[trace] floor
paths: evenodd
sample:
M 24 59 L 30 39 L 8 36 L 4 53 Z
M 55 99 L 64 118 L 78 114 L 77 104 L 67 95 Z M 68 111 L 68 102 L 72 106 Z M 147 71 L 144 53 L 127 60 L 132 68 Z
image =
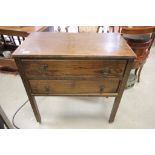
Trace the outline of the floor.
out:
M 147 128 L 155 128 L 155 92 L 154 94 L 155 86 L 154 80 L 155 78 L 155 47 L 153 47 L 151 51 L 150 55 L 142 71 L 141 75 L 141 79 L 140 83 L 136 83 L 134 87 L 126 89 L 124 92 L 118 112 L 115 119 L 115 122 L 110 124 L 108 122 L 109 115 L 113 104 L 114 98 L 88 97 L 36 97 L 37 102 L 42 118 L 42 124 L 37 123 L 33 114 L 29 103 L 26 104 L 17 114 L 15 118 L 15 124 L 20 128 L 26 129 L 31 128 L 39 129 L 56 128 L 93 128 L 97 129 L 112 128 L 120 129 L 121 128 L 127 129 L 134 128 L 140 128 L 138 129 Z M 0 104 L 6 113 L 11 122 L 13 115 L 18 108 L 27 100 L 27 96 L 21 80 L 19 76 L 4 74 L 0 73 Z

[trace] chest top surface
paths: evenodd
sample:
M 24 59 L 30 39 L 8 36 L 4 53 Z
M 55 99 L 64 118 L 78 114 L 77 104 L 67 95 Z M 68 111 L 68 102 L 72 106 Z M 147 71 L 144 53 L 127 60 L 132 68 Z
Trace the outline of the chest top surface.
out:
M 114 58 L 112 57 L 119 58 L 134 58 L 135 56 L 134 52 L 132 50 L 125 41 L 120 34 L 116 33 L 105 33 L 101 34 L 93 33 L 63 33 L 41 32 L 35 32 L 30 34 L 22 44 L 22 45 L 18 47 L 16 51 L 13 53 L 13 57 L 107 57 Z

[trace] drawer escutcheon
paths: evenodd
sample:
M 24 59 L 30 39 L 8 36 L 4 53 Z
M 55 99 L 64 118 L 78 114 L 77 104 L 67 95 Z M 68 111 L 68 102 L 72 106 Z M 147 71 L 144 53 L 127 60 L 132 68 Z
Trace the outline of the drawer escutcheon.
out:
M 41 65 L 39 69 L 40 72 L 47 72 L 48 70 L 48 65 L 46 64 L 42 65 Z
M 45 93 L 49 93 L 50 91 L 50 90 L 49 86 L 46 86 L 44 87 Z
M 108 67 L 107 67 L 103 68 L 103 70 L 101 72 L 102 75 L 106 75 L 107 76 L 110 72 L 110 68 Z

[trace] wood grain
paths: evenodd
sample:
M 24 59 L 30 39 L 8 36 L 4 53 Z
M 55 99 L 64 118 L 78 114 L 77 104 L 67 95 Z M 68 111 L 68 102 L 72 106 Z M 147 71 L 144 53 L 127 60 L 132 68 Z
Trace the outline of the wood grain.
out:
M 121 78 L 123 76 L 125 68 L 127 61 L 125 60 L 111 60 L 109 63 L 109 60 L 59 60 L 39 59 L 37 60 L 26 59 L 22 60 L 23 68 L 27 77 L 30 79 L 34 79 L 41 78 L 45 79 L 63 77 L 72 77 L 74 76 L 79 77 L 83 76 L 88 77 L 94 76 L 99 77 L 117 77 Z
M 77 34 L 73 33 L 55 33 L 45 32 L 43 33 L 39 32 L 35 33 L 30 34 L 28 37 L 20 47 L 14 52 L 13 56 L 26 57 L 51 57 L 55 58 L 66 57 L 66 58 L 71 57 L 80 57 L 90 58 L 88 57 L 95 58 L 93 57 L 102 58 L 123 58 L 121 59 L 128 58 L 133 58 L 136 56 L 135 55 L 126 43 L 126 42 L 122 37 L 120 34 L 114 33 L 105 34 L 89 33 L 81 33 Z
M 83 94 L 83 93 L 87 94 L 96 93 L 100 94 L 105 93 L 117 93 L 117 89 L 119 84 L 119 79 L 114 79 L 110 80 L 107 79 L 103 80 L 66 80 L 31 80 L 29 81 L 32 91 L 33 94 L 37 93 L 37 94 L 41 93 L 48 94 L 48 93 L 53 94 L 81 94 L 79 93 Z

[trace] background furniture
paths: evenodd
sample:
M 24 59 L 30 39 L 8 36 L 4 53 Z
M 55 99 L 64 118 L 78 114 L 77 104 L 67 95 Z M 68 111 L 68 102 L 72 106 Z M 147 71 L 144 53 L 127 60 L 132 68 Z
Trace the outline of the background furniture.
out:
M 76 26 L 78 27 L 74 26 L 74 30 L 74 32 L 78 33 L 79 31 L 79 33 L 84 32 L 94 32 L 98 33 L 101 27 L 102 28 L 104 27 L 102 26 Z M 58 32 L 73 32 L 71 30 L 73 27 L 71 26 L 58 26 L 56 30 Z
M 81 96 L 114 96 L 115 100 L 110 117 L 109 122 L 113 122 L 125 87 L 135 56 L 134 52 L 129 47 L 126 42 L 121 36 L 120 34 L 108 33 L 104 34 L 90 33 L 34 33 L 28 36 L 28 37 L 23 43 L 13 54 L 15 60 L 19 70 L 22 79 L 34 113 L 37 121 L 41 123 L 41 117 L 35 100 L 35 96 Z
M 0 40 L 2 44 L 1 45 L 0 60 L 1 71 L 5 72 L 9 71 L 13 71 L 16 72 L 17 70 L 16 64 L 15 64 L 14 60 L 10 57 L 11 58 L 6 58 L 3 56 L 3 52 L 6 51 L 10 51 L 12 54 L 16 48 L 22 43 L 29 34 L 26 32 L 18 31 L 14 30 L 10 30 L 0 29 L 0 36 L 1 36 Z
M 78 31 L 79 33 L 84 32 L 94 32 L 98 33 L 100 28 L 100 26 L 78 26 Z
M 135 27 L 120 27 L 120 31 L 121 33 L 124 37 L 129 45 L 133 50 L 135 53 L 137 57 L 134 62 L 134 64 L 132 68 L 135 69 L 135 74 L 136 76 L 138 72 L 138 83 L 140 80 L 140 75 L 143 67 L 147 59 L 150 52 L 151 47 L 153 43 L 155 36 L 155 28 L 153 27 L 146 26 L 146 27 L 143 26 L 139 27 L 133 26 Z
M 6 51 L 10 51 L 12 54 L 16 48 L 20 45 L 31 32 L 38 31 L 43 31 L 47 30 L 47 27 L 39 26 L 6 26 L 0 26 L 0 70 L 3 72 L 13 72 L 17 73 L 17 69 L 16 65 L 14 61 L 10 56 L 10 58 L 6 58 L 3 56 L 3 52 Z
M 0 29 L 7 30 L 12 30 L 26 32 L 30 34 L 30 33 L 35 32 L 43 32 L 47 30 L 48 30 L 49 27 L 47 26 L 0 26 Z
M 57 26 L 55 27 L 54 25 L 55 32 L 80 32 L 78 33 L 84 32 L 88 32 L 86 33 L 90 32 L 103 33 L 115 32 L 118 32 L 119 26 L 76 26 L 78 27 L 74 26 Z

